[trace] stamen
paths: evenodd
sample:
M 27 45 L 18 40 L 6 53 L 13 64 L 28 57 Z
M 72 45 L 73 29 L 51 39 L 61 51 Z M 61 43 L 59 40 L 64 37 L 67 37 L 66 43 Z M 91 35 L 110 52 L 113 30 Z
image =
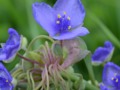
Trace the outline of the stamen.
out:
M 71 23 L 70 19 L 71 20 L 70 16 L 66 15 L 67 14 L 64 10 L 63 13 L 62 17 L 60 13 L 57 14 L 57 17 L 55 23 L 56 23 L 59 30 L 59 33 L 61 33 L 65 31 L 65 32 L 70 30 L 72 28 Z M 59 35 L 59 34 L 58 33 L 58 35 Z
M 65 10 L 64 12 L 63 12 L 65 16 L 66 14 Z
M 111 79 L 112 80 L 114 80 L 113 76 Z
M 56 16 L 59 18 L 61 18 L 61 15 L 59 14 Z
M 8 80 L 5 81 L 8 82 Z
M 118 79 L 116 79 L 116 82 L 118 82 Z
M 59 24 L 60 24 L 60 21 L 57 20 L 56 23 Z
M 71 29 L 71 26 L 68 26 L 68 29 Z
M 68 15 L 67 19 L 70 20 L 71 19 Z

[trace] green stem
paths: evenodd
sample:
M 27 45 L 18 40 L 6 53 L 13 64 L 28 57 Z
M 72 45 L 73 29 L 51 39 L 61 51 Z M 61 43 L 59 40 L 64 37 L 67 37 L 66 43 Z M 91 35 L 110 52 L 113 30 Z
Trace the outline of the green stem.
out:
M 86 55 L 86 58 L 84 60 L 89 74 L 91 81 L 93 85 L 96 85 L 95 80 L 95 78 L 92 66 L 91 59 L 91 55 L 89 53 L 87 57 Z
M 52 42 L 54 42 L 54 40 L 49 37 L 44 35 L 39 35 L 41 36 L 38 36 L 32 40 L 28 47 L 27 52 L 30 51 L 32 45 L 38 40 L 42 40 L 42 38 L 45 39 L 47 39 L 51 41 Z
M 87 81 L 83 81 L 85 82 L 85 90 L 101 90 L 99 88 L 91 84 L 90 85 Z
M 40 63 L 34 60 L 32 60 L 23 56 L 18 53 L 17 52 L 17 56 L 18 56 L 23 59 L 29 62 L 36 64 L 41 65 Z
M 17 75 L 18 76 L 21 72 L 22 74 L 22 69 L 21 68 L 17 69 L 14 73 L 13 71 L 12 75 L 15 79 Z M 19 73 L 19 74 L 18 75 L 18 73 Z

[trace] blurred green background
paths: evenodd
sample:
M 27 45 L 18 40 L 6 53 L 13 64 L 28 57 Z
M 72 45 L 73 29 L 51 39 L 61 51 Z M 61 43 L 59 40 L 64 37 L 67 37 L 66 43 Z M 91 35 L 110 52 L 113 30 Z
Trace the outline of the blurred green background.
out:
M 113 43 L 115 47 L 115 51 L 113 56 L 112 61 L 119 65 L 120 65 L 120 4 L 120 0 L 82 0 L 82 2 L 84 5 L 86 12 L 86 16 L 84 22 L 84 26 L 88 28 L 90 32 L 90 34 L 86 36 L 82 37 L 85 41 L 88 47 L 88 49 L 92 51 L 92 54 L 98 46 L 103 46 L 104 42 L 104 41 L 109 40 Z M 36 36 L 42 34 L 47 34 L 35 21 L 33 18 L 32 13 L 32 3 L 37 1 L 39 2 L 43 1 L 51 5 L 53 5 L 54 4 L 56 0 L 0 0 L 0 42 L 5 42 L 8 37 L 8 33 L 7 32 L 8 28 L 12 27 L 16 29 L 19 33 L 27 37 L 29 41 Z M 82 61 L 75 65 L 75 67 L 76 71 L 82 73 L 84 78 L 87 79 L 88 79 L 88 77 L 87 70 L 83 61 Z M 94 67 L 94 70 L 96 75 L 96 79 L 100 81 L 101 81 L 102 68 L 104 68 L 101 66 L 99 67 Z M 14 67 L 13 62 L 12 64 L 8 64 L 6 65 L 9 70 Z

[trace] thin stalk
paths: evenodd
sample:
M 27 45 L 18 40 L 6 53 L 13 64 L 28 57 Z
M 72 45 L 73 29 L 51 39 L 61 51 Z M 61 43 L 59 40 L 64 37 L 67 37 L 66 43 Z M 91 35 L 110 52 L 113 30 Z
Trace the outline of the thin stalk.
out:
M 91 84 L 90 85 L 87 81 L 83 81 L 85 82 L 85 90 L 101 90 L 99 88 Z
M 35 83 L 33 78 L 32 73 L 30 73 L 30 77 L 33 89 L 35 88 Z
M 89 54 L 84 60 L 89 74 L 91 81 L 93 85 L 96 85 L 95 80 L 96 82 L 95 78 L 92 65 L 91 60 L 91 55 Z
M 17 56 L 18 56 L 23 59 L 29 62 L 36 64 L 41 65 L 40 63 L 34 60 L 32 60 L 23 56 L 18 53 L 17 52 Z
M 14 72 L 13 71 L 12 75 L 15 79 L 18 74 L 19 73 L 23 72 L 22 71 L 22 69 L 20 68 L 18 69 Z
M 47 36 L 43 35 L 40 35 L 38 36 L 31 41 L 28 47 L 27 52 L 30 50 L 32 45 L 38 40 L 47 39 L 51 41 L 53 44 L 54 40 Z

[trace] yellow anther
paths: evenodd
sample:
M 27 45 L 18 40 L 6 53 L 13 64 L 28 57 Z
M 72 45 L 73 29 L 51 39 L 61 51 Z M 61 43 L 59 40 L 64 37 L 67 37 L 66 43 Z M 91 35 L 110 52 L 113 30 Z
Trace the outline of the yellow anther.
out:
M 71 29 L 71 26 L 68 26 L 68 29 Z
M 113 76 L 111 79 L 112 80 L 114 80 Z
M 56 16 L 59 18 L 61 18 L 61 15 L 59 14 Z
M 63 11 L 64 15 L 66 14 L 65 10 L 64 13 Z
M 71 19 L 68 15 L 67 19 L 70 20 Z
M 5 81 L 8 82 L 8 80 Z
M 57 20 L 56 23 L 59 24 L 60 24 L 60 21 Z
M 116 79 L 116 82 L 118 82 L 118 79 Z

